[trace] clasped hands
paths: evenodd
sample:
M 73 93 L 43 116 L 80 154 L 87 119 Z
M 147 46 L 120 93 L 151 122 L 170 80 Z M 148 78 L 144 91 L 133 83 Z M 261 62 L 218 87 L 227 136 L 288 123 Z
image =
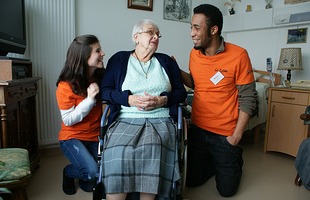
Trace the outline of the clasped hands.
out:
M 146 111 L 155 109 L 161 107 L 165 105 L 167 101 L 167 97 L 165 96 L 153 96 L 149 94 L 146 92 L 144 92 L 144 95 L 129 95 L 129 102 L 128 102 L 131 107 L 134 107 L 132 106 L 139 108 L 137 109 L 142 111 L 142 110 Z

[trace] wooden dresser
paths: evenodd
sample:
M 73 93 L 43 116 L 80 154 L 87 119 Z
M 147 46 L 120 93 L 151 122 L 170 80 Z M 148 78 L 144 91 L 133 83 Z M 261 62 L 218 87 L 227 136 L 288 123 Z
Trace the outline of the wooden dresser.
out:
M 39 163 L 38 140 L 37 126 L 36 115 L 36 96 L 38 92 L 38 80 L 41 78 L 35 77 L 29 77 L 13 80 L 0 80 L 0 121 L 0 148 L 14 147 L 18 147 L 27 149 L 29 153 L 29 157 L 31 164 L 31 168 L 32 172 L 36 167 L 37 169 Z M 28 67 L 31 72 L 31 62 L 25 61 L 24 65 Z M 24 63 L 21 61 L 13 61 L 12 64 L 17 64 L 21 65 Z M 3 63 L 7 64 L 9 62 L 6 60 L 0 60 L 0 67 Z
M 304 113 L 307 106 L 310 105 L 310 89 L 300 89 L 286 88 L 274 87 L 269 89 L 268 96 L 268 103 L 267 122 L 264 148 L 264 152 L 271 151 L 279 152 L 287 154 L 296 157 L 299 146 L 303 140 L 309 137 L 310 130 L 310 126 L 304 125 L 304 121 L 300 119 L 300 115 Z

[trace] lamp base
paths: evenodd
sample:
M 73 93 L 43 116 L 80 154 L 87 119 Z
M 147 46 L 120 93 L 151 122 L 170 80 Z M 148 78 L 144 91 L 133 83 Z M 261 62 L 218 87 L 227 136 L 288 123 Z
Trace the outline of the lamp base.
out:
M 291 77 L 291 71 L 292 70 L 288 69 L 287 78 L 287 79 L 290 83 Z
M 286 88 L 290 88 L 291 87 L 291 83 L 287 80 L 285 80 L 284 79 L 283 84 Z

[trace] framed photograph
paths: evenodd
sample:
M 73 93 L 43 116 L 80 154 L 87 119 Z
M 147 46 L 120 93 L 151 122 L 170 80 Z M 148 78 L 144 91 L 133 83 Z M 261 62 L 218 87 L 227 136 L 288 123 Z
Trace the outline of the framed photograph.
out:
M 154 10 L 153 9 L 153 0 L 128 0 L 128 8 L 135 9 L 150 11 Z
M 285 4 L 296 4 L 305 2 L 309 2 L 310 0 L 285 0 L 284 3 Z
M 299 28 L 295 29 L 289 29 L 288 31 L 287 44 L 304 43 L 306 43 L 307 35 L 307 28 Z
M 189 23 L 191 20 L 191 14 L 192 4 L 192 0 L 164 0 L 163 17 L 163 18 L 167 20 L 171 20 Z

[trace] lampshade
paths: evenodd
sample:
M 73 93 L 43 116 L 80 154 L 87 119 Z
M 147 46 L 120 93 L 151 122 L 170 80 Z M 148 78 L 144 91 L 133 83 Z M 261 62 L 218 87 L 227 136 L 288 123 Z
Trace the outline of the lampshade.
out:
M 287 75 L 287 79 L 290 83 L 291 77 L 291 70 L 302 70 L 302 61 L 301 48 L 282 48 L 281 51 L 278 67 L 278 70 L 286 70 L 288 71 Z
M 278 70 L 302 70 L 302 61 L 301 48 L 282 48 L 281 51 L 278 67 Z

